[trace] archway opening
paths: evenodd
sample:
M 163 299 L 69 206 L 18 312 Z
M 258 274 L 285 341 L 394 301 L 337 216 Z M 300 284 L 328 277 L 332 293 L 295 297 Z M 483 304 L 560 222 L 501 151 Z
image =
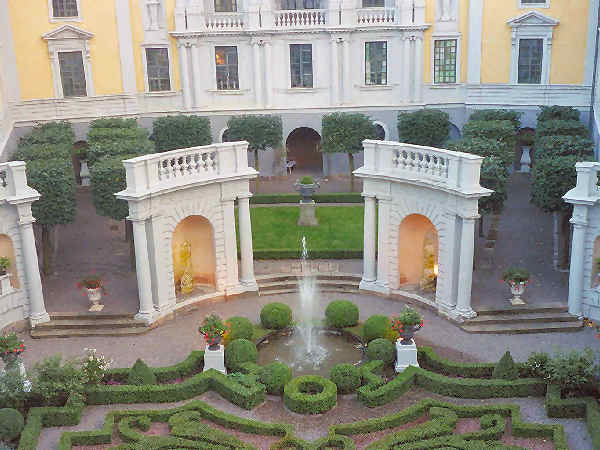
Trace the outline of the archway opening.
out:
M 399 253 L 398 268 L 400 289 L 419 293 L 421 295 L 432 296 L 435 292 L 437 283 L 439 243 L 437 230 L 430 220 L 421 214 L 413 214 L 406 217 L 399 226 Z
M 13 241 L 8 235 L 4 234 L 0 234 L 0 258 L 7 258 L 9 262 L 9 266 L 6 271 L 9 276 L 10 284 L 14 289 L 18 289 L 20 284 L 19 282 L 18 273 L 14 249 Z M 4 292 L 0 292 L 0 295 L 6 293 Z
M 378 123 L 374 123 L 375 130 L 376 140 L 386 140 L 386 133 L 385 129 L 382 124 Z
M 178 300 L 193 296 L 214 292 L 216 286 L 215 273 L 216 262 L 213 229 L 209 221 L 204 216 L 194 215 L 185 218 L 177 225 L 173 233 L 172 244 L 173 266 L 173 279 L 176 295 Z
M 287 167 L 291 167 L 295 170 L 305 171 L 309 173 L 321 173 L 323 169 L 323 158 L 321 150 L 321 136 L 314 129 L 306 127 L 301 127 L 293 130 L 289 135 L 286 141 L 287 157 Z

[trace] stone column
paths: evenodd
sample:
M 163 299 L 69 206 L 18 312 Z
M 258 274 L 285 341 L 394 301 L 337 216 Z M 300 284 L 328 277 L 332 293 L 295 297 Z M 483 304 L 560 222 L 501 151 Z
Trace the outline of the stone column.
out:
M 585 258 L 585 238 L 587 222 L 583 220 L 577 220 L 574 216 L 570 221 L 573 225 L 570 268 L 569 279 L 569 294 L 568 309 L 570 314 L 580 317 L 583 315 L 582 306 L 583 301 L 584 269 L 583 265 Z M 575 208 L 587 208 L 586 206 L 582 206 L 576 205 Z
M 234 199 L 223 199 L 222 204 L 224 231 L 224 236 L 226 271 L 225 295 L 234 295 L 243 292 L 240 285 L 238 274 L 238 266 L 235 222 L 234 203 Z
M 19 226 L 25 271 L 30 307 L 29 317 L 31 326 L 34 327 L 41 323 L 48 322 L 50 318 L 45 308 L 42 286 L 35 243 L 35 239 L 32 225 L 35 220 L 32 216 L 19 219 Z
M 251 195 L 249 192 L 246 196 L 238 196 L 239 227 L 241 258 L 241 277 L 240 282 L 249 290 L 256 291 L 258 288 L 255 278 L 253 262 L 252 234 L 249 199 Z
M 273 67 L 272 62 L 272 46 L 271 42 L 264 42 L 265 48 L 265 61 L 264 65 L 265 69 L 265 86 L 263 87 L 264 91 L 264 97 L 265 107 L 270 107 L 272 100 L 272 94 L 273 88 L 272 81 L 271 68 Z
M 471 307 L 471 297 L 472 281 L 473 265 L 474 247 L 475 217 L 466 217 L 462 219 L 460 250 L 460 254 L 458 280 L 458 293 L 456 310 L 459 316 L 466 318 L 474 318 L 476 314 Z
M 363 276 L 360 285 L 360 289 L 372 289 L 372 284 L 376 281 L 377 275 L 376 268 L 376 250 L 377 246 L 376 237 L 377 230 L 376 229 L 377 224 L 376 215 L 376 199 L 374 195 L 363 194 L 365 204 L 364 209 L 364 243 L 363 266 Z
M 262 106 L 264 97 L 262 91 L 262 75 L 261 56 L 260 58 L 261 50 L 260 52 L 261 46 L 265 43 L 261 40 L 252 40 L 253 54 L 254 80 L 255 102 L 256 106 Z
M 377 249 L 378 253 L 377 262 L 377 277 L 374 288 L 376 291 L 387 295 L 390 291 L 388 277 L 389 270 L 388 246 L 389 224 L 389 217 L 391 209 L 391 198 L 385 197 L 378 197 L 379 209 L 378 214 L 379 218 L 378 223 L 378 245 Z
M 338 37 L 332 36 L 330 40 L 331 62 L 331 82 L 330 101 L 333 106 L 339 104 L 339 65 L 338 42 Z
M 130 219 L 132 221 L 136 263 L 136 273 L 138 288 L 139 304 L 139 312 L 134 316 L 138 320 L 142 320 L 149 324 L 153 321 L 154 315 L 154 310 L 152 294 L 151 275 L 150 269 L 147 237 L 146 232 L 146 223 L 145 219 Z
M 184 109 L 187 110 L 191 109 L 192 103 L 192 93 L 190 79 L 188 56 L 187 48 L 188 48 L 187 42 L 183 41 L 179 41 L 178 46 L 179 50 L 180 70 L 180 76 L 182 88 L 183 100 Z
M 192 42 L 191 47 L 191 54 L 193 78 L 194 106 L 199 109 L 202 105 L 202 84 L 201 77 L 202 69 L 200 53 L 200 48 L 197 42 Z

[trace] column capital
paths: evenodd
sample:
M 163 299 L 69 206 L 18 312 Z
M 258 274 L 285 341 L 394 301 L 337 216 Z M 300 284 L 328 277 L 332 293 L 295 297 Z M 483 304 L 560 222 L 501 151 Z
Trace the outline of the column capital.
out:
M 238 194 L 237 198 L 240 199 L 249 199 L 254 196 L 253 195 L 253 194 L 249 192 L 245 193 Z
M 480 218 L 481 217 L 478 213 L 477 215 L 471 216 L 460 216 L 463 221 L 470 222 L 474 222 Z
M 384 203 L 391 203 L 392 199 L 392 197 L 391 195 L 381 194 L 376 194 L 376 197 L 379 202 Z
M 376 199 L 377 197 L 377 195 L 373 193 L 361 193 L 361 196 L 364 198 Z
M 267 42 L 264 38 L 257 37 L 253 37 L 251 40 L 251 45 L 259 47 L 261 47 L 268 43 Z

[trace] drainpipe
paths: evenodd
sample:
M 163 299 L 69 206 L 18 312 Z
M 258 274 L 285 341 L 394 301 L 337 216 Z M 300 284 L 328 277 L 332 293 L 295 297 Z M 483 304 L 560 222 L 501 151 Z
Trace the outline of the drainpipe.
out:
M 598 46 L 600 27 L 600 4 L 598 4 L 597 19 L 596 33 L 595 46 L 594 67 L 592 84 L 591 99 L 588 128 L 593 131 L 594 112 L 594 108 L 596 93 L 596 86 L 598 67 L 598 62 L 599 50 Z M 597 155 L 597 149 L 595 149 L 596 157 Z

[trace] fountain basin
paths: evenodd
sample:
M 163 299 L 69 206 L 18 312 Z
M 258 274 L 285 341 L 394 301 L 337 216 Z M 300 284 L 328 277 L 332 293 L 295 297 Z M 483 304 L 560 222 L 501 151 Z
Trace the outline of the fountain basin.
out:
M 359 365 L 363 362 L 364 354 L 364 347 L 360 338 L 342 330 L 336 330 L 320 327 L 314 327 L 312 331 L 315 343 L 310 353 L 305 353 L 305 336 L 296 328 L 291 328 L 272 333 L 264 338 L 257 344 L 258 352 L 258 364 L 263 365 L 273 361 L 278 361 L 286 364 L 291 367 L 294 377 L 305 375 L 319 375 L 327 378 L 331 370 L 336 364 L 347 363 Z

